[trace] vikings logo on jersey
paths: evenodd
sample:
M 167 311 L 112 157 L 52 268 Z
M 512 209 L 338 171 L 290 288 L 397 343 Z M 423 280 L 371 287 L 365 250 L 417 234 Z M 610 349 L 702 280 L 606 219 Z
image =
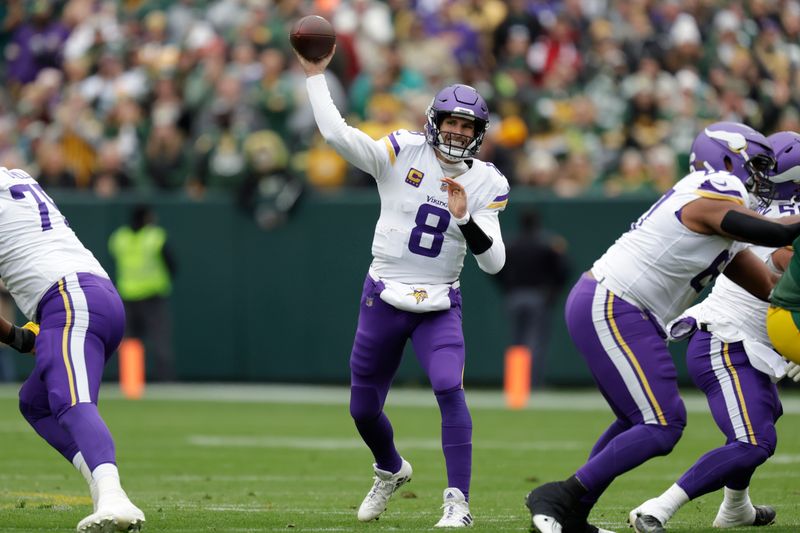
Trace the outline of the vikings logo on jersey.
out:
M 428 292 L 424 289 L 418 289 L 414 288 L 412 293 L 407 293 L 415 298 L 417 304 L 421 303 L 428 298 Z

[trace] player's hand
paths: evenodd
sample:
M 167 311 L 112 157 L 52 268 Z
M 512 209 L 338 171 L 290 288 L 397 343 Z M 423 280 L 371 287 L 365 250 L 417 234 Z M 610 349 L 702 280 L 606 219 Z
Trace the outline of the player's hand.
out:
M 334 45 L 329 54 L 326 56 L 315 62 L 310 61 L 304 58 L 295 50 L 294 52 L 307 78 L 315 75 L 324 73 L 325 70 L 335 54 L 336 49 L 336 45 Z
M 448 208 L 452 215 L 457 218 L 463 218 L 467 213 L 467 195 L 462 185 L 452 178 L 446 177 L 441 180 L 448 185 Z
M 788 362 L 786 376 L 790 379 L 795 382 L 800 382 L 800 365 L 793 362 Z
M 21 353 L 34 353 L 36 338 L 39 332 L 39 325 L 32 322 L 28 322 L 22 327 L 12 326 L 11 334 L 10 335 L 6 342 L 9 346 Z

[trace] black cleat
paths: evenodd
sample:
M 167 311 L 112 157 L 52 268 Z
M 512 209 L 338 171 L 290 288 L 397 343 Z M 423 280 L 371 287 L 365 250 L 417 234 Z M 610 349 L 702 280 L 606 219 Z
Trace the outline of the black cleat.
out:
M 562 486 L 562 482 L 550 482 L 537 487 L 527 495 L 525 502 L 532 516 L 533 531 L 541 533 L 562 533 L 564 520 L 571 510 L 572 499 Z
M 651 515 L 641 515 L 636 518 L 633 527 L 636 533 L 666 533 L 666 530 L 661 522 Z
M 562 524 L 562 533 L 612 533 L 607 530 L 597 527 L 587 521 L 589 509 L 586 509 L 586 511 L 582 512 L 575 510 L 570 511 L 564 518 L 564 522 Z
M 752 526 L 767 526 L 773 524 L 775 520 L 776 516 L 776 512 L 773 507 L 768 506 L 756 505 L 754 506 L 756 513 L 756 515 Z

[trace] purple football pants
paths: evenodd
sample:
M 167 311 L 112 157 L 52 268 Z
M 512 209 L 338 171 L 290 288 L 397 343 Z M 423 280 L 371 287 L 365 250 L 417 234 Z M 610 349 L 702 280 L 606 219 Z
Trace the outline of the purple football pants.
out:
M 751 365 L 741 342 L 726 344 L 708 332 L 698 331 L 690 339 L 687 352 L 687 367 L 695 384 L 706 396 L 715 422 L 726 437 L 726 444 L 704 454 L 677 482 L 691 499 L 727 486 L 732 489 L 741 490 L 748 487 L 753 472 L 774 453 L 777 442 L 775 423 L 783 413 L 777 389 L 768 376 L 758 371 Z
M 35 367 L 19 391 L 20 411 L 36 432 L 69 461 L 80 451 L 91 471 L 101 463 L 116 463 L 114 444 L 111 434 L 97 411 L 98 393 L 105 364 L 120 342 L 124 328 L 124 309 L 119 295 L 110 280 L 86 273 L 66 275 L 46 292 L 38 305 L 37 316 L 41 329 L 36 341 Z
M 573 288 L 566 303 L 565 316 L 571 338 L 585 359 L 597 385 L 617 418 L 600 437 L 591 452 L 588 460 L 575 474 L 588 492 L 582 501 L 586 504 L 594 503 L 615 478 L 653 457 L 669 453 L 680 438 L 686 422 L 686 411 L 678 392 L 676 371 L 660 327 L 648 314 L 611 293 L 585 273 Z
M 442 421 L 441 436 L 449 487 L 459 488 L 468 499 L 471 474 L 472 442 L 472 420 L 465 400 L 462 381 L 465 361 L 465 350 L 461 319 L 461 294 L 456 288 L 450 291 L 451 309 L 426 313 L 415 313 L 399 310 L 381 300 L 380 294 L 384 286 L 367 275 L 362 293 L 357 330 L 350 359 L 351 379 L 350 413 L 361 436 L 373 454 L 378 468 L 395 473 L 401 468 L 401 458 L 395 447 L 392 427 L 383 410 L 386 397 L 401 360 L 406 342 L 410 338 L 417 357 L 429 379 L 440 409 Z

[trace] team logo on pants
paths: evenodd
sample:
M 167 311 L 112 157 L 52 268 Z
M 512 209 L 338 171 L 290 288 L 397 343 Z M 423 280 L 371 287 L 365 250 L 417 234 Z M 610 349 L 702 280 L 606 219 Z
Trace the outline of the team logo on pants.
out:
M 422 302 L 428 298 L 428 292 L 424 289 L 413 289 L 412 287 L 413 292 L 407 294 L 413 296 L 416 300 L 417 305 Z

